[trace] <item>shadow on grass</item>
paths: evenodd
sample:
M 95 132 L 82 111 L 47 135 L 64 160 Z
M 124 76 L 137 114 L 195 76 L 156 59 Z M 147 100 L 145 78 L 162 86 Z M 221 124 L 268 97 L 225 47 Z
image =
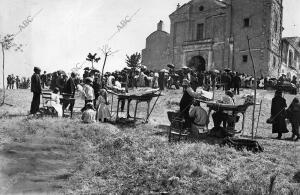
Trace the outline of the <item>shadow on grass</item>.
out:
M 295 182 L 300 183 L 300 170 L 298 171 L 297 171 L 293 177 L 293 179 Z
M 170 143 L 203 143 L 211 145 L 215 145 L 220 144 L 224 141 L 223 140 L 222 138 L 217 138 L 209 135 L 209 133 L 200 133 L 199 135 L 195 136 L 190 135 L 188 136 L 183 136 L 180 140 L 176 139 L 177 138 L 171 140 Z M 154 133 L 153 135 L 155 136 L 159 136 L 168 137 L 169 135 L 169 125 L 158 125 L 154 127 L 160 130 L 160 131 Z
M 12 119 L 10 118 L 24 117 L 29 116 L 26 114 L 9 114 L 5 113 L 1 115 L 0 118 L 1 119 L 8 119 L 6 118 Z
M 270 140 L 273 138 L 267 137 L 256 136 L 255 138 L 254 136 L 254 140 Z M 252 136 L 248 135 L 242 135 L 239 137 L 247 139 L 252 139 Z

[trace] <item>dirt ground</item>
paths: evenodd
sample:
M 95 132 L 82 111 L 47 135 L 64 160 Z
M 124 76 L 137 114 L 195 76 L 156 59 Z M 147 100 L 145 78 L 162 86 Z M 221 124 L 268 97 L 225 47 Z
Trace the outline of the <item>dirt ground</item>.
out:
M 0 194 L 57 194 L 74 193 L 71 188 L 65 187 L 70 185 L 70 178 L 77 174 L 79 170 L 85 169 L 86 160 L 83 154 L 91 150 L 94 146 L 85 140 L 90 139 L 95 139 L 97 133 L 89 135 L 90 132 L 95 129 L 106 129 L 105 136 L 109 137 L 113 137 L 120 133 L 121 129 L 115 125 L 98 123 L 90 125 L 81 124 L 79 111 L 82 106 L 83 101 L 78 98 L 75 105 L 77 113 L 73 119 L 63 119 L 47 117 L 48 118 L 32 119 L 27 117 L 30 106 L 32 95 L 29 90 L 8 90 L 7 95 L 6 102 L 12 106 L 6 105 L 0 108 Z M 257 102 L 262 101 L 261 113 L 256 135 L 256 139 L 261 140 L 266 146 L 266 150 L 271 154 L 274 149 L 270 148 L 273 143 L 277 143 L 276 147 L 281 147 L 283 152 L 289 153 L 286 159 L 287 161 L 290 157 L 294 163 L 298 161 L 298 165 L 291 165 L 291 169 L 300 170 L 299 162 L 300 146 L 300 142 L 292 142 L 287 140 L 291 135 L 291 133 L 285 134 L 282 141 L 272 140 L 277 135 L 272 135 L 271 130 L 271 125 L 264 123 L 270 115 L 271 101 L 274 95 L 274 91 L 269 91 L 259 90 L 257 96 Z M 179 109 L 179 103 L 182 93 L 182 89 L 178 90 L 166 90 L 157 102 L 150 117 L 148 124 L 144 124 L 139 120 L 137 127 L 131 127 L 132 131 L 143 130 L 149 128 L 153 129 L 158 132 L 166 132 L 170 123 L 167 117 L 167 111 L 175 110 Z M 251 117 L 252 111 L 252 106 L 247 110 L 244 134 L 243 138 L 250 138 L 252 121 Z M 242 96 L 253 92 L 248 89 L 244 89 L 236 99 L 237 104 L 242 103 Z M 138 109 L 138 115 L 144 118 L 146 105 L 143 102 Z M 284 94 L 289 105 L 295 95 Z M 216 93 L 216 98 L 219 99 L 224 92 L 219 89 Z M 159 141 L 167 143 L 167 136 L 162 136 Z M 236 127 L 237 131 L 241 129 L 241 119 Z M 259 106 L 257 106 L 255 116 L 257 120 L 259 110 Z M 116 109 L 116 100 L 113 101 L 113 110 Z M 274 159 L 278 158 L 275 153 L 274 154 Z M 152 108 L 155 99 L 151 103 Z M 289 124 L 289 130 L 292 130 Z M 205 104 L 201 105 L 206 108 Z M 133 110 L 132 104 L 130 109 Z M 82 174 L 80 177 L 85 178 Z M 210 122 L 210 129 L 212 125 Z

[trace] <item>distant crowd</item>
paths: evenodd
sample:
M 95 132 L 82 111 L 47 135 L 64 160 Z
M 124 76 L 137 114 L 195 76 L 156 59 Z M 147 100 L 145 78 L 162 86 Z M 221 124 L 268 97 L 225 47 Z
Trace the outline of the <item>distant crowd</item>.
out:
M 7 89 L 25 89 L 29 88 L 30 82 L 30 78 L 23 77 L 20 79 L 21 78 L 17 75 L 18 76 L 14 76 L 14 74 L 12 74 L 7 76 Z
M 103 86 L 121 88 L 143 87 L 160 88 L 160 90 L 176 88 L 177 90 L 181 86 L 184 79 L 188 79 L 193 87 L 201 87 L 209 92 L 214 85 L 217 89 L 222 88 L 225 90 L 233 89 L 235 94 L 239 94 L 239 88 L 254 88 L 254 78 L 248 75 L 228 70 L 220 71 L 199 71 L 201 72 L 193 71 L 187 67 L 177 70 L 173 68 L 165 69 L 158 71 L 149 70 L 143 67 L 141 68 L 125 68 L 121 71 L 107 72 L 103 75 L 103 79 L 100 78 L 102 76 L 98 70 L 86 68 L 82 76 L 77 73 L 74 81 L 77 85 L 84 82 L 87 77 L 91 77 L 93 80 L 94 90 L 97 91 L 97 86 Z M 42 88 L 48 87 L 52 90 L 57 87 L 60 92 L 64 92 L 65 86 L 69 77 L 63 70 L 52 73 L 48 73 L 45 71 L 40 75 L 41 85 Z M 273 88 L 277 83 L 290 82 L 295 88 L 299 89 L 299 82 L 296 76 L 289 78 L 282 74 L 279 78 L 261 77 L 257 80 L 257 88 L 264 89 Z M 20 89 L 29 88 L 31 79 L 23 77 L 22 79 L 18 76 L 12 74 L 7 76 L 7 89 Z

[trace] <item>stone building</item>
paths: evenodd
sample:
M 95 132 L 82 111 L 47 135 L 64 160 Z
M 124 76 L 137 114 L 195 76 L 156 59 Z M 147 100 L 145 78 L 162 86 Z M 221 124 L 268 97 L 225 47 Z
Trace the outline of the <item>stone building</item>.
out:
M 141 63 L 149 68 L 149 69 L 154 70 L 158 70 L 162 69 L 162 67 L 170 62 L 169 51 L 170 34 L 164 31 L 163 30 L 163 21 L 159 21 L 157 25 L 157 30 L 148 36 L 146 40 L 146 48 L 142 50 L 142 61 Z
M 282 59 L 281 70 L 281 74 L 285 74 L 287 77 L 288 78 L 292 79 L 294 77 L 292 76 L 297 76 L 299 79 L 300 73 L 300 37 L 287 37 L 282 39 L 282 48 L 281 46 L 282 52 Z
M 193 0 L 179 7 L 169 16 L 171 24 L 168 48 L 168 60 L 177 67 L 187 66 L 192 67 L 198 70 L 205 70 L 230 68 L 235 71 L 248 74 L 253 74 L 252 64 L 248 49 L 247 36 L 250 40 L 251 52 L 254 60 L 257 76 L 278 76 L 280 67 L 280 42 L 282 30 L 282 0 Z M 143 60 L 145 62 L 150 60 Z

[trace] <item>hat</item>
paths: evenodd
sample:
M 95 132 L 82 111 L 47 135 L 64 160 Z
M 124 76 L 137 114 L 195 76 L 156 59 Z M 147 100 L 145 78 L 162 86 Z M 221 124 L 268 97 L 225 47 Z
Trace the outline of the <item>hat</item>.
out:
M 186 86 L 190 84 L 190 81 L 187 79 L 183 79 L 182 86 Z
M 34 71 L 40 71 L 42 70 L 38 67 L 34 67 Z
M 85 81 L 93 82 L 93 79 L 91 77 L 87 77 L 86 79 L 85 77 Z
M 234 95 L 232 91 L 228 90 L 229 91 L 225 91 L 225 94 L 231 97 L 235 96 Z
M 92 102 L 88 102 L 85 107 L 87 109 L 91 109 L 95 110 L 94 106 Z
M 93 103 L 91 102 L 89 102 L 85 105 L 88 106 L 93 106 Z

